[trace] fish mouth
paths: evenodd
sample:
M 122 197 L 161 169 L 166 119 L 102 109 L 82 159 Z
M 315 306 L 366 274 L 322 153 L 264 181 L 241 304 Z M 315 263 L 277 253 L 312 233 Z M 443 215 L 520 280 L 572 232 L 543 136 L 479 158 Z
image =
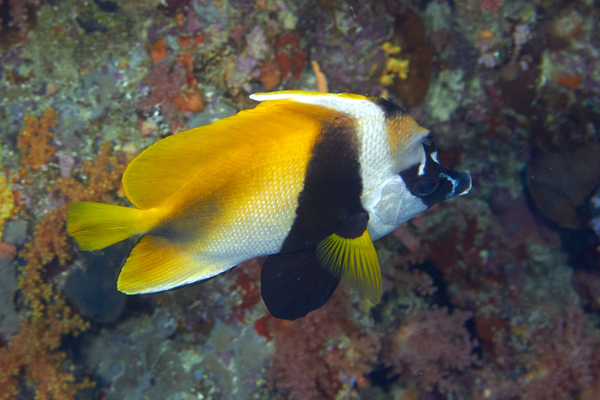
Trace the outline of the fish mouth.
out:
M 461 172 L 449 169 L 444 168 L 444 171 L 440 174 L 440 178 L 444 178 L 453 186 L 448 192 L 446 199 L 451 198 L 455 196 L 460 196 L 468 194 L 472 187 L 472 179 L 469 172 Z
M 457 189 L 458 193 L 459 196 L 465 195 L 469 193 L 472 187 L 472 179 L 470 174 L 468 170 L 467 172 L 460 172 L 461 178 L 461 182 L 458 187 Z

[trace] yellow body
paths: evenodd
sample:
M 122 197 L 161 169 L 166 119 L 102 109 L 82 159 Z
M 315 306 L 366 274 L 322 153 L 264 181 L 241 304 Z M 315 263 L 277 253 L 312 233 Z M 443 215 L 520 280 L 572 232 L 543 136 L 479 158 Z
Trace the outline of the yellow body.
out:
M 68 231 L 78 242 L 82 250 L 100 249 L 136 234 L 145 234 L 132 252 L 123 269 L 118 282 L 119 290 L 128 293 L 154 292 L 212 277 L 251 257 L 277 252 L 291 226 L 311 150 L 322 123 L 332 114 L 322 107 L 283 100 L 264 102 L 256 108 L 207 126 L 176 134 L 153 145 L 130 163 L 123 176 L 123 185 L 126 196 L 138 208 L 129 208 L 92 203 L 74 203 L 69 206 Z M 172 232 L 172 238 L 156 235 L 152 231 Z

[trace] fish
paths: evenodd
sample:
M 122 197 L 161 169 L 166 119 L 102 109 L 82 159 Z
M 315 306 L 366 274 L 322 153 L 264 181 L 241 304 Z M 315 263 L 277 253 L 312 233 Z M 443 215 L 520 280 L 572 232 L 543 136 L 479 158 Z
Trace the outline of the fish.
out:
M 261 296 L 273 317 L 291 320 L 303 317 L 327 303 L 340 282 L 355 289 L 372 304 L 378 304 L 382 293 L 382 278 L 377 254 L 373 242 L 438 202 L 468 193 L 472 185 L 470 173 L 451 170 L 440 165 L 430 131 L 420 126 L 400 107 L 385 99 L 346 93 L 334 94 L 292 90 L 252 94 L 250 98 L 259 102 L 256 107 L 210 124 L 166 137 L 146 149 L 130 162 L 122 176 L 123 191 L 134 208 L 91 202 L 73 202 L 68 205 L 67 230 L 83 251 L 98 250 L 134 236 L 140 237 L 125 261 L 117 281 L 118 290 L 127 294 L 155 293 L 210 279 L 251 258 L 266 255 L 261 271 Z

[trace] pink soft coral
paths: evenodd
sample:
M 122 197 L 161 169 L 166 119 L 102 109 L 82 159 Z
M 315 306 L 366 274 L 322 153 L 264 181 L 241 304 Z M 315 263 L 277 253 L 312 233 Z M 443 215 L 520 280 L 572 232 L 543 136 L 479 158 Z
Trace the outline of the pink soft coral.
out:
M 598 390 L 593 384 L 600 377 L 600 363 L 598 359 L 600 352 L 600 343 L 596 332 L 586 325 L 586 317 L 579 307 L 573 304 L 568 307 L 568 314 L 564 320 L 557 319 L 546 327 L 537 330 L 530 334 L 525 330 L 522 335 L 523 341 L 518 348 L 507 354 L 509 358 L 504 361 L 515 372 L 511 374 L 516 377 L 512 380 L 506 380 L 506 371 L 494 371 L 488 369 L 481 372 L 481 392 L 486 399 L 527 398 L 527 400 L 543 400 L 547 399 L 566 400 L 586 397 L 578 397 L 582 392 Z
M 440 392 L 446 392 L 456 389 L 454 379 L 458 373 L 467 369 L 476 361 L 476 356 L 471 352 L 477 343 L 471 339 L 464 322 L 471 317 L 471 313 L 466 311 L 455 311 L 451 314 L 445 309 L 419 311 L 419 314 L 409 316 L 398 331 L 388 338 L 388 343 L 391 348 L 389 353 L 384 354 L 384 360 L 393 365 L 399 372 L 404 373 L 407 378 L 409 373 L 423 388 L 429 390 L 435 385 Z
M 277 350 L 273 356 L 273 365 L 267 374 L 271 387 L 287 390 L 293 400 L 333 398 L 345 389 L 351 388 L 355 385 L 366 386 L 365 374 L 371 369 L 368 364 L 376 360 L 379 349 L 379 338 L 372 332 L 364 332 L 359 329 L 349 313 L 346 301 L 339 289 L 324 307 L 309 313 L 306 317 L 290 322 L 269 317 L 268 328 L 274 339 Z

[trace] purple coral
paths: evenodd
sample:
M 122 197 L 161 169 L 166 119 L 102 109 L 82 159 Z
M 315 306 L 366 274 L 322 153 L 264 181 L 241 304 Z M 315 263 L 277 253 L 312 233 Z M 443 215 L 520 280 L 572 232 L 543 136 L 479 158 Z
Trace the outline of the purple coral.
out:
M 186 82 L 185 71 L 180 64 L 176 64 L 172 72 L 169 72 L 169 65 L 165 62 L 160 62 L 155 65 L 153 70 L 148 76 L 146 81 L 150 86 L 150 94 L 146 97 L 136 104 L 136 108 L 147 113 L 152 113 L 156 105 L 160 106 L 162 114 L 167 121 L 172 122 L 175 117 L 179 107 L 172 101 L 181 94 L 181 88 Z
M 252 31 L 245 36 L 247 43 L 248 56 L 257 60 L 261 60 L 265 58 L 269 51 L 269 47 L 267 43 L 265 38 L 264 31 L 260 26 L 255 26 Z

